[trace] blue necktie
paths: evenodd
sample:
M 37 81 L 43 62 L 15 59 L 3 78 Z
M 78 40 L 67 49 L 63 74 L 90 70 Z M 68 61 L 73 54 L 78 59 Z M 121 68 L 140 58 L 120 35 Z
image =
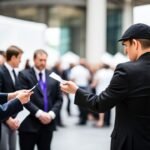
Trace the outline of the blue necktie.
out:
M 44 82 L 42 77 L 43 75 L 40 71 L 39 76 L 39 83 L 44 97 L 44 111 L 47 112 L 48 110 L 48 104 L 47 91 L 47 86 L 46 82 Z

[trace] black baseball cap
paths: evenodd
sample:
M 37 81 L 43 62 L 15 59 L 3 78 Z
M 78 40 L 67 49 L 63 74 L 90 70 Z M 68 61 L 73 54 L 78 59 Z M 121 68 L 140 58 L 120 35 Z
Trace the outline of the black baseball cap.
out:
M 142 23 L 136 23 L 138 24 L 134 24 L 129 27 L 124 33 L 121 38 L 122 39 L 117 40 L 119 41 L 122 41 L 130 39 L 150 39 L 150 26 Z

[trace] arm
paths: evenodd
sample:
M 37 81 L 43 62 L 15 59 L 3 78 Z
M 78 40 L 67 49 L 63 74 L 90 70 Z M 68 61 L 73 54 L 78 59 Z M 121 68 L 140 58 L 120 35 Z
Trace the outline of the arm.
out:
M 0 105 L 0 121 L 1 121 L 16 113 L 17 113 L 23 109 L 23 107 L 20 101 L 18 100 L 20 99 L 16 99 L 11 101 L 10 101 L 2 105 Z
M 23 90 L 19 92 L 18 93 L 16 96 L 16 98 L 10 101 L 7 101 L 9 102 L 2 104 L 4 105 L 0 105 L 0 120 L 3 120 L 10 116 L 15 114 L 16 113 L 17 113 L 23 109 L 23 106 L 21 105 L 28 103 L 30 99 L 30 97 L 33 93 L 34 92 L 29 92 L 29 90 Z M 6 95 L 4 94 L 6 98 L 7 94 Z
M 75 100 L 75 104 L 82 106 L 96 112 L 104 112 L 108 110 L 116 105 L 120 103 L 125 99 L 126 95 L 128 95 L 128 76 L 126 71 L 122 65 L 118 65 L 116 69 L 113 77 L 108 88 L 99 95 L 98 96 L 93 94 L 88 93 L 85 91 L 81 89 L 79 89 L 76 91 Z
M 6 93 L 0 93 L 0 104 L 3 104 L 7 102 L 8 94 Z
M 112 79 L 108 88 L 99 95 L 97 96 L 98 95 L 88 93 L 88 92 L 78 88 L 78 86 L 74 83 L 70 81 L 64 82 L 61 86 L 62 91 L 69 93 L 75 94 L 75 104 L 79 105 L 83 107 L 91 110 L 97 112 L 104 112 L 108 110 L 118 104 L 122 102 L 128 94 L 128 76 L 127 72 L 123 66 L 122 64 L 118 65 L 116 69 Z

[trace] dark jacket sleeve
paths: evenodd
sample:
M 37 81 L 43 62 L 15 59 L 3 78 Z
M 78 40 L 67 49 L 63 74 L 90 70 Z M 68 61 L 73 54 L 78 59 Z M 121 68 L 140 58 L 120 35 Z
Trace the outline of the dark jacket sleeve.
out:
M 78 89 L 75 95 L 75 104 L 76 104 L 96 112 L 104 112 L 110 109 L 116 105 L 122 102 L 128 94 L 128 75 L 126 70 L 123 64 L 121 64 L 117 66 L 111 81 L 108 87 L 99 95 L 91 94 L 81 89 Z
M 23 107 L 21 103 L 18 99 L 13 99 L 15 100 L 12 100 L 2 105 L 0 105 L 0 121 L 1 121 L 14 114 L 17 113 L 23 109 Z
M 7 102 L 7 100 L 8 94 L 2 93 L 0 93 L 0 104 L 3 104 Z

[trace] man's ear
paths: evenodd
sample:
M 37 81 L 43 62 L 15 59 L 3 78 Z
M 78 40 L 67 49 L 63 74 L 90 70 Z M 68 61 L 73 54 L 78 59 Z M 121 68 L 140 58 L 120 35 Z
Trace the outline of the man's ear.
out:
M 138 40 L 134 39 L 132 40 L 136 50 L 138 50 L 139 44 Z

